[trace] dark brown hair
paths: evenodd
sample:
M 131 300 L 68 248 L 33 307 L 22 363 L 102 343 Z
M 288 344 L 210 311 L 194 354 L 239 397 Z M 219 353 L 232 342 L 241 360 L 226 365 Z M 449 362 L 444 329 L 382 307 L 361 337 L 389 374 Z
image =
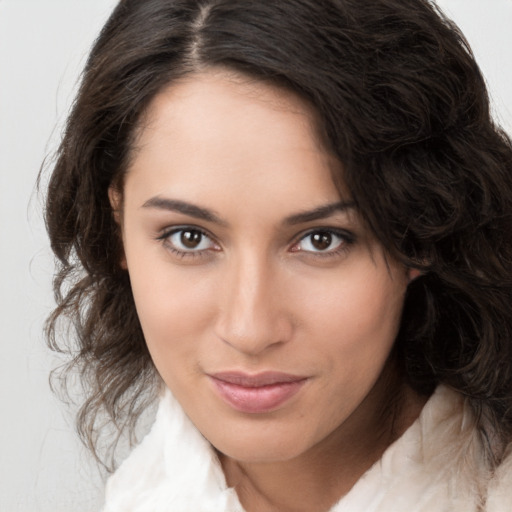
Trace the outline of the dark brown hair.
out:
M 108 197 L 109 185 L 121 188 L 134 136 L 142 114 L 158 91 L 181 76 L 216 65 L 288 88 L 305 99 L 316 110 L 326 142 L 343 164 L 343 175 L 335 178 L 347 186 L 364 220 L 392 257 L 424 272 L 409 288 L 396 348 L 406 377 L 415 390 L 428 395 L 438 383 L 446 383 L 469 398 L 484 435 L 490 430 L 505 443 L 512 437 L 512 148 L 509 138 L 492 122 L 485 84 L 466 41 L 455 26 L 425 0 L 121 0 L 93 46 L 53 169 L 47 196 L 46 223 L 59 268 L 54 283 L 57 306 L 47 325 L 50 347 L 70 354 L 68 370 L 78 370 L 86 394 L 77 420 L 82 438 L 94 451 L 99 444 L 102 420 L 118 428 L 131 427 L 153 396 L 158 383 L 135 310 L 127 273 L 120 265 L 122 249 Z M 65 343 L 56 339 L 61 318 L 71 323 L 74 331 Z

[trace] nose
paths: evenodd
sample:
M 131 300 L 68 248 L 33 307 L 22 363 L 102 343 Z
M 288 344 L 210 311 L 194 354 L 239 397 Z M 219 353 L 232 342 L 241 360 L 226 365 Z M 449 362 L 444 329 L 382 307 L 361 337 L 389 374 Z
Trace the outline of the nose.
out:
M 218 315 L 216 326 L 216 333 L 219 338 L 239 352 L 251 356 L 259 355 L 273 347 L 286 343 L 292 338 L 293 326 L 292 316 L 286 296 L 286 287 L 281 271 L 262 258 L 248 257 L 242 258 L 236 265 L 229 265 L 229 269 L 225 272 L 221 290 L 219 294 Z

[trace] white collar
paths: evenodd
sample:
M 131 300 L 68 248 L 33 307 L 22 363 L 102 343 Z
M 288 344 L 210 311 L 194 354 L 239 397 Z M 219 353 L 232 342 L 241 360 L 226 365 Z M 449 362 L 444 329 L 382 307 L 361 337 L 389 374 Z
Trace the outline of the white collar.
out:
M 477 512 L 489 478 L 478 434 L 468 406 L 460 395 L 441 385 L 425 406 L 420 416 L 402 436 L 388 448 L 381 459 L 361 477 L 348 494 L 332 508 L 330 512 Z M 107 482 L 105 512 L 243 512 L 235 491 L 227 486 L 218 458 L 211 446 L 190 421 L 170 392 L 166 390 L 160 402 L 156 419 L 151 431 Z M 507 490 L 507 499 L 512 491 Z

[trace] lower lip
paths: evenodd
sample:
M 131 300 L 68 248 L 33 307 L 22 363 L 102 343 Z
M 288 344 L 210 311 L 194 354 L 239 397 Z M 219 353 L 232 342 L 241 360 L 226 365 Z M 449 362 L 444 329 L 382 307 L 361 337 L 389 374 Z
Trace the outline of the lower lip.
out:
M 291 382 L 277 383 L 271 385 L 255 387 L 247 387 L 223 381 L 215 378 L 210 378 L 220 396 L 226 403 L 239 412 L 256 414 L 261 413 L 270 412 L 278 408 L 283 405 L 300 391 L 307 379 L 300 380 Z

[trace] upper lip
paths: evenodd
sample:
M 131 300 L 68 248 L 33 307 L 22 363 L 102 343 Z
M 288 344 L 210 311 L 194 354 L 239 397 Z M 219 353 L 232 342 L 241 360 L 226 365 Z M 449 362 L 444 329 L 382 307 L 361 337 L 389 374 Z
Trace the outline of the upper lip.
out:
M 228 371 L 224 372 L 209 374 L 210 377 L 227 383 L 244 387 L 258 387 L 302 381 L 308 377 L 294 375 L 275 371 L 266 371 L 255 374 L 250 374 L 238 371 Z

